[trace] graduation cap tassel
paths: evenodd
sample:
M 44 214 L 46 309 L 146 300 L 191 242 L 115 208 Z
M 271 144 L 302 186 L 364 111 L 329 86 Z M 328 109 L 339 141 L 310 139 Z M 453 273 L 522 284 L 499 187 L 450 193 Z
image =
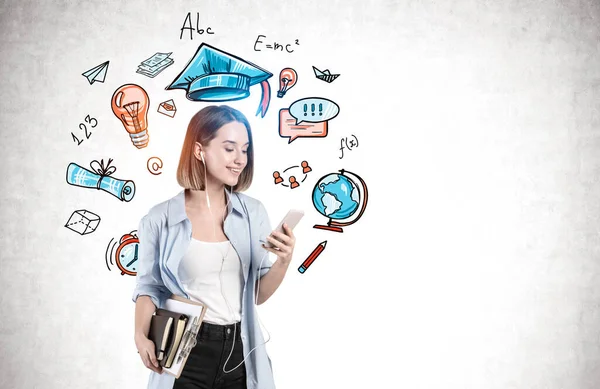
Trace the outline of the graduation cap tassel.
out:
M 269 81 L 265 80 L 261 82 L 262 95 L 261 96 L 261 102 L 256 113 L 257 117 L 260 113 L 263 119 L 268 109 L 270 101 L 270 86 Z

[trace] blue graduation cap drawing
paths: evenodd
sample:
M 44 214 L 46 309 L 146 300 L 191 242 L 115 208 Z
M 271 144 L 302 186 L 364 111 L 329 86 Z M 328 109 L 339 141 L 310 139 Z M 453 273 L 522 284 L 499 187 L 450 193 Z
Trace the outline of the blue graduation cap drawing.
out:
M 267 79 L 272 77 L 272 73 L 242 59 L 215 48 L 203 42 L 197 50 L 194 56 L 166 90 L 177 89 L 186 89 L 186 97 L 193 101 L 211 101 L 218 102 L 244 99 L 250 95 L 250 86 L 261 83 L 262 97 L 256 115 L 265 116 L 270 102 L 270 86 Z

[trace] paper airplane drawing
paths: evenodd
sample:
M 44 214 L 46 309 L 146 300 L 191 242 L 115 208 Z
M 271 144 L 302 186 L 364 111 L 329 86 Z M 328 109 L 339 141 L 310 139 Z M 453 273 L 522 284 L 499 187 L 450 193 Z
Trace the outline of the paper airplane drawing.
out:
M 313 69 L 316 77 L 321 80 L 329 83 L 333 82 L 336 78 L 340 76 L 340 74 L 331 74 L 329 70 L 326 70 L 322 71 L 313 66 Z
M 82 73 L 82 75 L 88 79 L 90 85 L 97 81 L 103 83 L 105 79 L 109 64 L 109 60 L 99 65 Z

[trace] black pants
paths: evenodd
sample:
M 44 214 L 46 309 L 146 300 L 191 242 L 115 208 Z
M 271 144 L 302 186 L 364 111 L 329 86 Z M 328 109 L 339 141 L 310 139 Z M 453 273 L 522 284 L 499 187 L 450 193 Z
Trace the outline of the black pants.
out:
M 225 371 L 230 371 L 243 360 L 243 347 L 241 339 L 241 332 L 240 323 L 228 325 L 218 325 L 203 322 L 197 338 L 197 343 L 191 352 L 179 378 L 175 380 L 173 389 L 246 389 L 246 372 L 244 362 L 232 372 L 224 373 L 223 368 L 233 345 L 235 344 L 234 350 L 225 367 Z M 234 326 L 235 328 L 235 340 L 234 337 Z

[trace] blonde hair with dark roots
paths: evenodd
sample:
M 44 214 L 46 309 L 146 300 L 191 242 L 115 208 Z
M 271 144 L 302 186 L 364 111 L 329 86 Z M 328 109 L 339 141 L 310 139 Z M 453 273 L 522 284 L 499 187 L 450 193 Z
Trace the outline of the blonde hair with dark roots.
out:
M 197 159 L 194 154 L 194 150 L 195 142 L 199 142 L 203 146 L 207 146 L 211 140 L 215 138 L 219 129 L 226 124 L 236 121 L 242 123 L 246 127 L 248 135 L 249 143 L 247 150 L 247 164 L 239 177 L 238 182 L 231 190 L 240 192 L 249 188 L 252 182 L 253 176 L 254 161 L 253 150 L 253 143 L 250 124 L 247 119 L 240 111 L 225 105 L 219 106 L 209 106 L 204 108 L 195 114 L 190 120 L 184 140 L 177 170 L 177 181 L 180 186 L 186 189 L 199 190 L 205 190 L 205 185 L 204 166 L 202 161 Z

